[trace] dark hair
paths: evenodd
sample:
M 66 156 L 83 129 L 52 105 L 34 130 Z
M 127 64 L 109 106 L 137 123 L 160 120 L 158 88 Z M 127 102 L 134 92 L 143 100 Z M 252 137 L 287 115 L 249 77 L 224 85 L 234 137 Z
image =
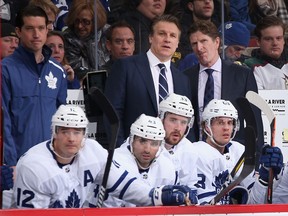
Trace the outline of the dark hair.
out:
M 47 27 L 48 23 L 48 18 L 46 13 L 41 7 L 33 5 L 29 5 L 27 6 L 21 10 L 19 12 L 16 17 L 15 22 L 15 27 L 21 28 L 24 24 L 24 22 L 23 18 L 26 17 L 31 17 L 29 16 L 38 17 L 44 17 L 45 19 L 45 23 Z
M 282 19 L 279 18 L 275 16 L 267 16 L 262 19 L 256 24 L 256 28 L 254 29 L 254 33 L 258 39 L 261 39 L 261 31 L 269 27 L 274 26 L 280 26 L 283 30 L 283 35 L 284 35 L 286 28 L 285 24 L 283 23 Z
M 150 27 L 150 35 L 153 35 L 154 33 L 154 27 L 157 23 L 161 22 L 165 22 L 174 23 L 177 27 L 179 30 L 181 35 L 181 26 L 179 21 L 178 18 L 172 15 L 168 14 L 164 14 L 164 15 L 159 16 L 153 19 L 152 23 Z M 179 36 L 180 38 L 180 35 Z
M 65 49 L 66 45 L 65 42 L 66 44 L 65 39 L 63 33 L 64 32 L 53 30 L 52 31 L 48 31 L 47 35 L 47 39 L 52 36 L 57 36 L 61 38 L 63 42 L 64 48 L 64 57 L 62 62 L 59 63 L 64 66 L 64 65 L 69 64 L 67 58 L 66 59 Z
M 39 6 L 40 7 L 48 14 L 48 12 L 50 12 L 54 14 L 56 18 L 60 11 L 60 9 L 50 0 L 30 0 L 29 3 L 31 5 Z
M 190 37 L 190 35 L 199 31 L 204 34 L 209 36 L 210 37 L 214 40 L 218 37 L 220 38 L 220 34 L 216 26 L 213 22 L 205 20 L 198 20 L 200 21 L 195 21 L 190 27 L 188 31 L 188 37 Z
M 130 29 L 132 31 L 133 35 L 134 36 L 135 36 L 135 32 L 133 27 L 128 23 L 124 20 L 119 20 L 121 21 L 118 21 L 114 23 L 107 29 L 105 33 L 106 37 L 107 40 L 111 41 L 112 39 L 112 35 L 115 28 L 122 28 L 126 27 Z

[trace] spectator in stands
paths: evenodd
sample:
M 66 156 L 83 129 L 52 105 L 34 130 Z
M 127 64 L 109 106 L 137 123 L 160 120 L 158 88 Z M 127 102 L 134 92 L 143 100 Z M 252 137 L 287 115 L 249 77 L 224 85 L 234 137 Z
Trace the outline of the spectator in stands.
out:
M 70 64 L 74 70 L 78 79 L 81 80 L 85 76 L 87 72 L 97 69 L 102 66 L 109 61 L 109 54 L 105 46 L 104 32 L 108 28 L 106 12 L 104 8 L 99 0 L 96 1 L 96 13 L 94 10 L 94 1 L 78 0 L 73 2 L 69 10 L 66 21 L 68 28 L 64 31 L 65 45 L 65 51 L 67 59 Z M 94 15 L 97 14 L 97 54 L 98 58 L 95 57 L 96 53 L 95 44 L 95 30 Z
M 191 53 L 192 51 L 189 41 L 188 36 L 188 30 L 191 25 L 196 21 L 201 20 L 207 20 L 211 21 L 218 27 L 220 24 L 219 20 L 215 19 L 214 20 L 213 14 L 215 14 L 214 12 L 216 4 L 216 1 L 210 0 L 183 0 L 182 5 L 184 9 L 184 13 L 180 19 L 181 27 L 181 36 L 179 46 L 177 50 L 178 53 L 179 51 L 179 59 L 183 59 L 186 55 Z M 227 20 L 228 18 L 224 19 Z
M 10 55 L 13 54 L 13 53 L 18 46 L 19 42 L 19 39 L 15 31 L 15 27 L 8 23 L 2 23 L 1 26 L 1 37 L 0 41 L 1 45 L 1 59 Z
M 59 12 L 59 10 L 56 6 L 51 0 L 30 0 L 29 3 L 29 4 L 33 4 L 33 5 L 41 7 L 46 13 L 48 18 L 48 25 L 47 27 L 49 31 L 53 30 L 54 28 L 54 24 L 56 20 L 56 18 Z
M 1 0 L 0 3 L 1 7 L 0 11 L 1 23 L 9 23 L 14 26 L 15 26 L 15 19 L 18 12 L 23 8 L 28 5 L 29 1 L 30 0 L 20 0 L 22 1 L 16 0 Z
M 143 53 L 147 52 L 150 47 L 149 38 L 149 32 L 152 21 L 155 17 L 163 15 L 165 10 L 166 4 L 166 0 L 150 1 L 152 0 L 127 0 L 127 6 L 130 10 L 126 13 L 123 14 L 122 19 L 126 20 L 134 29 L 135 31 L 135 54 Z
M 7 57 L 2 60 L 2 101 L 4 121 L 4 164 L 11 166 L 15 166 L 18 159 L 31 147 L 44 140 L 50 138 L 50 126 L 51 118 L 58 106 L 66 103 L 67 89 L 66 73 L 58 62 L 53 58 L 51 58 L 51 50 L 45 45 L 48 29 L 47 30 L 48 19 L 46 13 L 42 8 L 33 5 L 29 5 L 18 13 L 16 19 L 16 32 L 20 39 L 20 44 L 13 54 Z
M 248 56 L 243 55 L 243 53 L 249 44 L 250 38 L 250 33 L 248 29 L 247 29 L 245 25 L 239 22 L 229 21 L 224 24 L 224 46 L 222 50 L 222 52 L 224 48 L 225 55 L 225 59 L 232 62 L 236 63 L 240 65 L 244 65 L 247 67 L 244 63 L 245 59 L 249 58 L 248 57 Z M 198 60 L 195 54 L 191 53 L 186 56 L 181 62 L 180 60 L 178 67 L 181 71 L 193 66 L 194 65 L 198 64 Z M 222 34 L 222 26 L 218 27 L 218 31 Z
M 55 58 L 63 67 L 66 70 L 67 74 L 67 88 L 70 89 L 79 89 L 80 87 L 80 83 L 76 76 L 75 75 L 73 68 L 69 65 L 67 60 L 65 56 L 65 49 L 64 38 L 62 32 L 56 31 L 49 31 L 47 35 L 46 45 L 52 50 L 52 54 L 51 56 Z
M 55 30 L 64 31 L 67 27 L 65 20 L 67 16 L 70 6 L 71 5 L 73 0 L 51 0 L 56 6 L 59 10 L 59 12 L 56 18 L 56 20 L 54 24 L 55 26 Z
M 73 1 L 74 0 L 50 0 L 59 8 L 59 12 L 58 15 L 54 24 L 55 28 L 55 30 L 64 31 L 67 27 L 65 20 L 67 16 L 69 9 L 70 8 Z M 111 2 L 108 0 L 101 0 L 101 4 L 102 3 L 104 7 L 107 12 L 109 11 Z M 120 0 L 117 0 L 117 2 L 120 2 Z
M 251 21 L 251 18 L 249 12 L 249 1 L 247 0 L 229 0 L 230 6 L 230 10 L 231 20 L 243 23 L 251 33 L 252 33 L 255 28 L 255 24 Z M 251 2 L 254 0 L 250 1 Z
M 286 28 L 285 25 L 280 18 L 273 16 L 267 16 L 258 22 L 255 29 L 255 34 L 259 48 L 252 51 L 251 55 L 252 57 L 246 60 L 245 63 L 254 70 L 254 74 L 257 83 L 258 89 L 288 89 L 288 55 L 287 50 L 284 45 L 285 45 L 284 34 Z
M 288 24 L 288 12 L 287 10 L 288 6 L 288 2 L 285 0 L 279 0 L 275 1 L 267 0 L 260 0 L 262 1 L 256 0 L 250 0 L 249 3 L 250 16 L 252 20 L 252 22 L 257 24 L 258 21 L 267 16 L 275 16 L 279 17 L 282 21 L 283 23 Z
M 110 54 L 110 60 L 106 63 L 102 69 L 106 69 L 109 72 L 115 60 L 120 58 L 129 56 L 133 55 L 135 48 L 135 39 L 134 37 L 135 33 L 133 27 L 125 21 L 121 20 L 120 20 L 109 27 L 106 32 L 106 47 Z

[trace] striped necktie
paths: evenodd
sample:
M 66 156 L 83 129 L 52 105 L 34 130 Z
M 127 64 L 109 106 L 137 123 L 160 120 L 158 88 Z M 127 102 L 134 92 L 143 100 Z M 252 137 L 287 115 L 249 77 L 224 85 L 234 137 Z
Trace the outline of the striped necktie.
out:
M 159 69 L 160 67 L 159 82 L 159 104 L 168 94 L 168 84 L 166 76 L 166 69 L 165 65 L 160 63 L 161 64 L 158 64 Z

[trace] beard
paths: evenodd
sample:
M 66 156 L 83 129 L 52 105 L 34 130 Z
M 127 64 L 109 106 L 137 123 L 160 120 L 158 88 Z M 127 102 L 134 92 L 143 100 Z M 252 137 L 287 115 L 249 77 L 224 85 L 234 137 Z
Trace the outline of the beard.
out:
M 176 145 L 181 141 L 184 136 L 185 135 L 181 135 L 180 132 L 173 132 L 171 133 L 167 136 L 165 138 L 165 142 L 170 145 Z
M 202 12 L 193 11 L 195 17 L 199 19 L 200 20 L 210 21 L 212 16 L 212 13 L 211 16 L 201 13 Z

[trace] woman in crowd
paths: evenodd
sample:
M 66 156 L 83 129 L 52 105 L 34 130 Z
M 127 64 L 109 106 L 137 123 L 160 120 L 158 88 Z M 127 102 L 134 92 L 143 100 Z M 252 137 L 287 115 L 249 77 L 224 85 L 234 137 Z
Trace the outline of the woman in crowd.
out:
M 58 31 L 49 31 L 47 35 L 46 45 L 52 50 L 52 57 L 54 57 L 63 67 L 66 70 L 67 74 L 67 88 L 70 89 L 79 89 L 80 87 L 80 83 L 76 76 L 75 75 L 73 68 L 69 65 L 67 60 L 65 56 L 65 51 L 64 38 L 62 33 Z
M 94 1 L 78 0 L 73 2 L 69 10 L 66 21 L 68 28 L 64 32 L 64 36 L 66 44 L 65 49 L 67 59 L 70 64 L 74 70 L 77 77 L 80 80 L 85 76 L 87 72 L 97 69 L 109 61 L 109 53 L 105 47 L 105 43 L 104 32 L 109 26 L 107 23 L 107 17 L 106 12 L 103 6 L 99 0 L 96 1 L 96 13 L 94 10 Z M 95 30 L 94 15 L 97 14 L 97 46 L 98 44 L 97 53 L 97 60 L 95 54 L 95 44 Z

